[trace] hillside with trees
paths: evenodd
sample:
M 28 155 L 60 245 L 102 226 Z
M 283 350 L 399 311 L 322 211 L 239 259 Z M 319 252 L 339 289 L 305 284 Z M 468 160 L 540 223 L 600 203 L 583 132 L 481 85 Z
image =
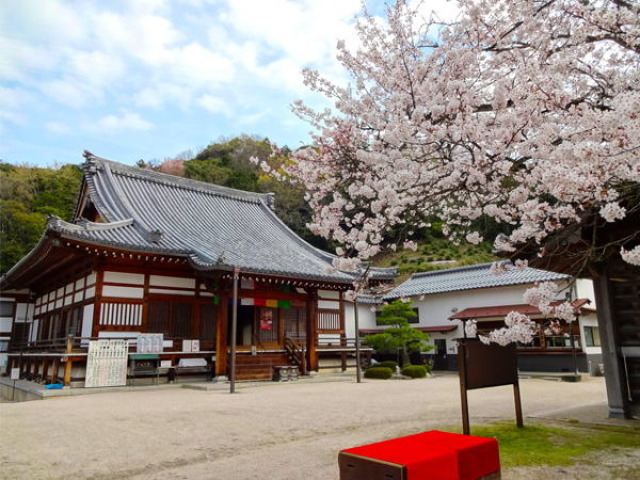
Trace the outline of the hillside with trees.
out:
M 26 254 L 38 241 L 43 232 L 48 215 L 56 215 L 67 220 L 72 216 L 82 177 L 82 171 L 78 165 L 66 165 L 50 168 L 44 168 L 24 166 L 16 166 L 0 162 L 0 272 L 5 272 Z

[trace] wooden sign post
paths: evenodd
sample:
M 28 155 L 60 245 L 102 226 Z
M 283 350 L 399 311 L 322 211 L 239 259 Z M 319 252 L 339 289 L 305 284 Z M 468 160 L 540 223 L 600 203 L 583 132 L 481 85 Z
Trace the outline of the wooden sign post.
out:
M 11 380 L 13 381 L 12 402 L 15 401 L 15 397 L 16 383 L 20 378 L 20 368 L 11 368 L 10 375 Z
M 467 394 L 468 390 L 513 384 L 517 427 L 523 428 L 522 410 L 518 378 L 516 349 L 515 343 L 505 346 L 494 344 L 485 345 L 477 339 L 468 339 L 458 339 L 458 361 L 461 395 L 463 430 L 464 435 L 470 435 L 469 412 Z

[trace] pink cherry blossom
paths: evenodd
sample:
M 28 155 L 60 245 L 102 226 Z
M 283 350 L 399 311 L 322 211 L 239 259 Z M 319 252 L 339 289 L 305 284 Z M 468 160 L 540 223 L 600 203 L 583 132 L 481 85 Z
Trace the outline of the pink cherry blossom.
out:
M 640 4 L 636 1 L 603 0 L 586 2 L 579 0 L 461 0 L 458 21 L 446 24 L 418 15 L 409 2 L 399 0 L 388 8 L 385 22 L 365 12 L 356 27 L 361 46 L 351 51 L 343 41 L 338 44 L 338 58 L 350 77 L 349 85 L 340 85 L 312 70 L 303 71 L 306 86 L 330 99 L 334 108 L 317 111 L 299 101 L 292 110 L 315 130 L 312 146 L 296 151 L 282 172 L 305 187 L 313 213 L 312 231 L 345 246 L 345 254 L 364 259 L 380 251 L 389 232 L 412 232 L 424 227 L 427 219 L 437 217 L 452 240 L 479 241 L 479 233 L 472 230 L 472 222 L 484 215 L 511 226 L 512 232 L 495 240 L 496 249 L 513 253 L 520 245 L 540 246 L 539 257 L 545 255 L 544 242 L 552 235 L 581 227 L 586 220 L 610 226 L 640 212 Z M 578 270 L 609 251 L 619 251 L 624 262 L 640 266 L 640 246 L 626 251 L 640 239 L 638 231 L 617 245 L 590 245 L 583 258 L 574 260 Z M 529 321 L 512 315 L 511 326 L 482 339 L 502 342 L 525 339 Z M 546 315 L 554 315 L 546 285 L 528 295 Z M 569 307 L 555 308 L 563 318 L 572 316 Z

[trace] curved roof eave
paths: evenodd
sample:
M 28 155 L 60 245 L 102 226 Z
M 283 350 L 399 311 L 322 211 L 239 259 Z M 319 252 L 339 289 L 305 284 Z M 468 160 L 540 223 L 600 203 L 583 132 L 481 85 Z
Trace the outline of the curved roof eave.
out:
M 53 239 L 48 235 L 48 231 L 45 231 L 35 246 L 10 269 L 0 277 L 0 290 L 10 287 L 13 278 L 25 273 L 34 268 L 36 268 L 39 259 L 45 256 L 51 249 L 53 247 L 52 242 Z
M 299 272 L 287 272 L 270 269 L 266 269 L 247 267 L 239 267 L 217 262 L 204 262 L 196 254 L 189 254 L 189 262 L 192 267 L 200 271 L 209 271 L 218 270 L 233 271 L 236 267 L 242 273 L 273 277 L 288 278 L 293 281 L 298 280 L 302 280 L 312 282 L 318 282 L 347 285 L 351 286 L 354 279 L 351 277 L 344 277 L 326 276 L 307 274 Z

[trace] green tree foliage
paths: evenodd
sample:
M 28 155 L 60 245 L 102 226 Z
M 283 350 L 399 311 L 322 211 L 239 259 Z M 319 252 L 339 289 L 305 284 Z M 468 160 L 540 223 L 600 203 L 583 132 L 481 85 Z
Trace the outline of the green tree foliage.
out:
M 54 168 L 44 168 L 25 166 L 16 166 L 0 162 L 0 272 L 6 272 L 37 243 L 44 230 L 47 215 L 56 215 L 68 221 L 73 214 L 82 174 L 80 167 L 72 164 Z
M 223 140 L 209 145 L 192 160 L 185 162 L 185 177 L 217 184 L 233 188 L 250 191 L 258 191 L 258 167 L 252 163 L 251 158 L 256 157 L 264 160 L 271 154 L 271 147 L 268 140 L 250 136 L 243 135 L 229 140 Z
M 208 146 L 192 159 L 183 162 L 184 170 L 183 177 L 248 191 L 275 194 L 275 203 L 274 210 L 277 216 L 298 235 L 316 247 L 327 249 L 331 248 L 327 241 L 310 233 L 306 226 L 311 221 L 311 211 L 304 199 L 304 191 L 300 186 L 276 180 L 265 174 L 251 158 L 255 158 L 262 162 L 267 162 L 276 170 L 282 165 L 289 161 L 289 151 L 285 146 L 279 155 L 273 157 L 271 144 L 268 139 L 255 136 L 242 135 L 231 139 L 222 139 Z M 162 170 L 162 164 L 157 169 Z
M 368 336 L 364 339 L 364 343 L 372 347 L 379 353 L 400 353 L 403 365 L 410 365 L 409 353 L 413 351 L 426 351 L 434 348 L 424 343 L 431 338 L 427 333 L 422 332 L 410 326 L 409 320 L 417 316 L 412 307 L 410 302 L 405 302 L 401 300 L 396 300 L 382 307 L 381 314 L 377 319 L 380 324 L 393 326 L 380 333 Z

